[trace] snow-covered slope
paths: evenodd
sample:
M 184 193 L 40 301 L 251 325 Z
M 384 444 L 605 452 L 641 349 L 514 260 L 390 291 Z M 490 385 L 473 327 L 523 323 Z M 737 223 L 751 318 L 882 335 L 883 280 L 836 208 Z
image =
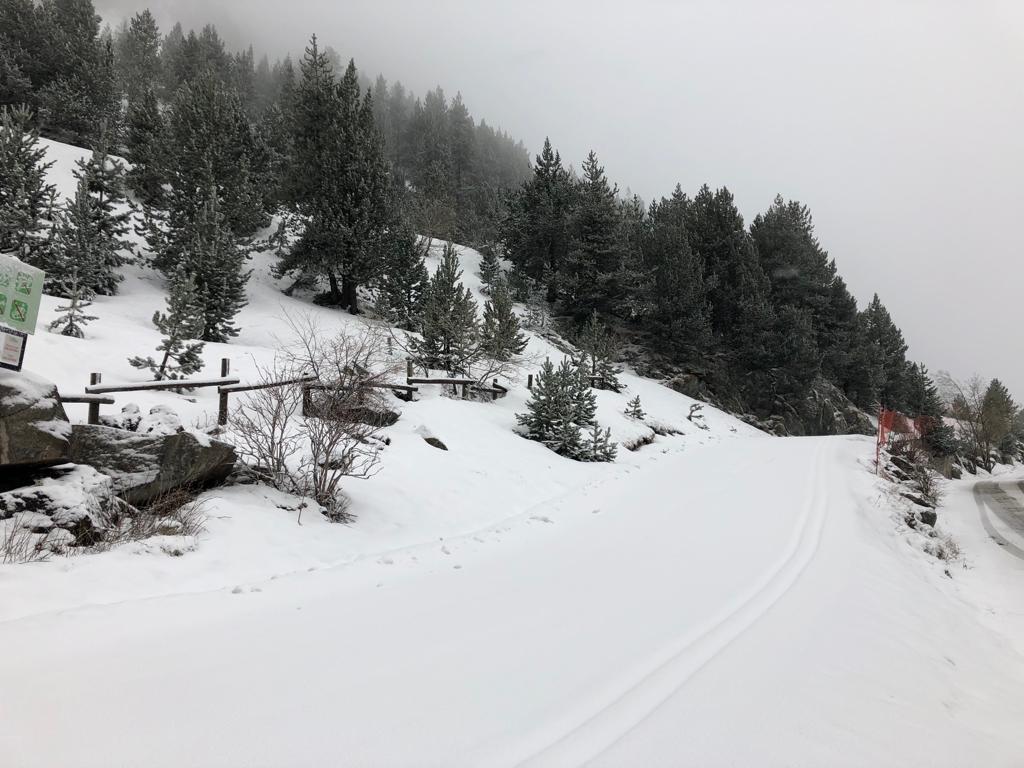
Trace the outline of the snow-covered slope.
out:
M 691 399 L 627 372 L 623 394 L 599 393 L 599 418 L 621 442 L 645 436 L 647 428 L 622 416 L 626 401 L 639 393 L 650 420 L 679 431 L 605 465 L 576 464 L 514 434 L 513 427 L 528 394 L 521 381 L 498 403 L 461 402 L 425 388 L 418 402 L 403 404 L 377 477 L 346 484 L 356 522 L 335 526 L 307 510 L 298 525 L 298 500 L 255 486 L 226 488 L 206 495 L 210 521 L 195 550 L 171 558 L 155 543 L 134 544 L 103 554 L 0 569 L 0 764 L 14 766 L 263 766 L 746 765 L 1019 766 L 1019 722 L 1024 713 L 1024 657 L 992 612 L 1020 612 L 1024 603 L 1009 593 L 987 602 L 982 591 L 1005 575 L 998 562 L 980 579 L 954 572 L 920 552 L 894 524 L 891 494 L 867 469 L 874 445 L 865 438 L 771 439 L 719 411 L 706 407 L 707 431 L 687 421 Z M 125 361 L 158 343 L 148 316 L 164 301 L 157 276 L 131 267 L 120 297 L 97 301 L 87 340 L 70 340 L 42 332 L 30 341 L 26 366 L 68 391 L 82 389 L 91 370 L 111 380 L 144 378 Z M 238 341 L 205 349 L 211 371 L 225 355 L 243 380 L 272 357 L 287 314 L 311 312 L 328 332 L 353 332 L 361 321 L 284 296 L 259 254 Z M 216 394 L 202 389 L 193 395 L 131 395 L 141 405 L 170 404 L 193 424 L 212 417 Z M 966 498 L 956 485 L 948 511 L 973 549 L 989 543 L 962 508 Z M 62 161 L 54 171 L 65 192 L 75 150 L 51 144 Z M 475 251 L 461 249 L 466 282 L 478 294 Z M 561 354 L 545 340 L 532 338 L 529 353 L 540 359 Z M 427 446 L 424 433 L 442 438 L 449 452 Z

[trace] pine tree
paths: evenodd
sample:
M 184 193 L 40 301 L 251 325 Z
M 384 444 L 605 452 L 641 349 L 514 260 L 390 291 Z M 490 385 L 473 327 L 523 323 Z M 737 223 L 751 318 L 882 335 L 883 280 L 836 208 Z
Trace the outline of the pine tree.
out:
M 57 306 L 56 311 L 61 315 L 49 324 L 49 330 L 58 332 L 64 336 L 76 338 L 84 338 L 84 328 L 89 322 L 97 319 L 97 317 L 86 314 L 85 310 L 92 305 L 87 299 L 90 294 L 79 279 L 77 267 L 72 267 L 67 279 L 66 295 L 69 300 L 69 304 Z
M 617 392 L 622 389 L 617 377 L 621 370 L 614 364 L 614 358 L 617 352 L 613 337 L 594 311 L 590 316 L 577 338 L 577 345 L 584 354 L 578 363 L 582 373 L 588 377 L 588 382 L 592 379 L 594 388 Z
M 582 461 L 597 462 L 613 462 L 617 455 L 617 445 L 611 441 L 611 432 L 610 428 L 602 430 L 596 422 L 591 427 L 590 434 L 583 450 Z
M 168 137 L 168 131 L 154 91 L 150 89 L 129 104 L 127 123 L 127 158 L 132 166 L 126 175 L 127 183 L 144 203 L 155 205 L 161 202 L 166 174 L 164 154 Z
M 612 461 L 617 450 L 610 440 L 610 430 L 601 431 L 595 420 L 596 399 L 589 386 L 571 360 L 565 358 L 557 369 L 548 359 L 535 379 L 526 413 L 517 415 L 517 421 L 524 429 L 524 436 L 543 444 L 560 455 L 580 461 Z M 583 429 L 590 431 L 590 439 L 585 441 L 583 437 Z
M 375 309 L 383 318 L 396 327 L 409 331 L 417 331 L 421 328 L 424 306 L 424 297 L 430 277 L 424 262 L 427 246 L 408 225 L 403 223 L 390 235 L 383 262 L 383 272 L 376 284 L 377 290 Z
M 496 361 L 506 362 L 525 351 L 528 341 L 521 329 L 519 320 L 513 309 L 512 298 L 503 279 L 497 283 L 492 292 L 490 300 L 485 303 L 481 336 L 483 350 L 487 356 Z
M 92 232 L 107 242 L 95 252 L 98 259 L 88 274 L 88 289 L 99 295 L 116 295 L 118 284 L 123 278 L 117 270 L 125 263 L 120 251 L 131 247 L 125 237 L 128 233 L 130 214 L 124 188 L 124 167 L 118 160 L 109 155 L 106 133 L 101 131 L 92 155 L 88 159 L 78 160 L 75 176 L 85 188 L 92 202 L 89 209 L 93 218 Z
M 284 256 L 278 267 L 279 274 L 296 272 L 310 280 L 326 278 L 330 290 L 321 300 L 347 308 L 353 314 L 358 314 L 358 287 L 372 281 L 380 272 L 382 245 L 393 219 L 393 202 L 381 136 L 373 120 L 373 103 L 369 93 L 361 99 L 357 72 L 352 61 L 337 85 L 328 56 L 319 50 L 315 36 L 302 63 L 303 77 L 296 94 L 294 116 L 294 156 L 286 188 L 290 207 L 301 224 L 302 233 L 292 251 Z
M 198 286 L 184 265 L 179 265 L 172 274 L 167 301 L 167 310 L 164 314 L 158 311 L 153 315 L 153 322 L 164 336 L 157 350 L 158 356 L 162 353 L 159 363 L 152 357 L 133 357 L 128 361 L 133 367 L 151 370 L 156 380 L 184 378 L 203 369 L 203 361 L 200 355 L 204 344 L 198 340 L 204 335 L 204 308 L 202 302 L 197 300 Z
M 141 100 L 147 92 L 156 88 L 161 76 L 160 48 L 161 36 L 155 19 L 150 11 L 146 9 L 134 15 L 119 34 L 115 44 L 115 61 L 122 89 L 130 104 Z
M 503 277 L 501 264 L 494 247 L 487 247 L 482 250 L 482 257 L 480 261 L 480 275 L 484 293 L 490 294 L 498 282 Z
M 572 238 L 566 257 L 566 262 L 558 277 L 560 297 L 566 310 L 581 319 L 596 310 L 609 310 L 620 297 L 615 280 L 621 265 L 620 241 L 618 237 L 619 209 L 616 200 L 617 189 L 611 187 L 595 154 L 592 150 L 583 165 L 583 177 L 580 182 L 572 224 Z
M 45 181 L 46 172 L 54 163 L 44 163 L 46 150 L 39 146 L 39 133 L 32 125 L 31 115 L 27 109 L 0 107 L 0 252 L 12 253 L 27 263 L 37 264 L 44 245 L 44 219 L 51 215 L 51 202 L 56 190 Z
M 40 263 L 46 274 L 46 291 L 50 294 L 72 299 L 75 293 L 81 293 L 80 298 L 90 299 L 95 295 L 105 269 L 113 259 L 111 241 L 99 228 L 101 219 L 95 199 L 89 192 L 86 179 L 81 177 L 76 188 L 75 196 L 67 201 L 64 209 L 57 218 L 52 238 Z
M 624 414 L 631 418 L 642 421 L 646 415 L 643 410 L 640 397 L 638 395 L 627 403 L 627 407 Z
M 711 346 L 711 312 L 701 259 L 692 252 L 688 239 L 686 220 L 688 203 L 678 184 L 672 197 L 651 205 L 650 229 L 643 243 L 643 261 L 648 274 L 641 284 L 644 325 L 656 336 L 663 347 L 677 359 L 694 360 L 703 356 Z
M 447 243 L 440 263 L 429 283 L 425 294 L 422 333 L 422 339 L 412 340 L 412 351 L 425 368 L 443 369 L 451 375 L 459 374 L 468 375 L 471 367 L 481 356 L 480 329 L 477 317 L 477 306 L 469 291 L 461 282 L 461 272 L 453 243 Z
M 880 367 L 881 377 L 878 395 L 882 405 L 887 408 L 901 410 L 905 408 L 905 403 L 909 368 L 905 356 L 907 349 L 902 333 L 892 320 L 890 315 L 876 294 L 861 316 L 867 341 L 876 351 Z
M 186 265 L 193 276 L 203 308 L 204 318 L 201 339 L 212 342 L 226 342 L 240 332 L 234 324 L 235 315 L 247 304 L 245 287 L 251 273 L 245 269 L 246 254 L 232 233 L 225 215 L 221 211 L 216 195 L 212 191 L 195 224 Z

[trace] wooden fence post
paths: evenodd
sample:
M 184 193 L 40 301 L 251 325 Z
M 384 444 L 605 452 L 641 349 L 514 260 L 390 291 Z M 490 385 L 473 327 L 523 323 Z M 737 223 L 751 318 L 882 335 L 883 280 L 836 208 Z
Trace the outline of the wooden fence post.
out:
M 407 384 L 409 384 L 409 379 L 413 378 L 414 371 L 413 366 L 413 362 L 411 358 L 407 360 Z
M 498 386 L 499 382 L 496 377 L 493 381 L 493 387 L 494 391 L 492 394 L 492 401 L 496 401 L 498 398 Z
M 99 411 L 100 405 L 97 401 L 96 403 L 89 403 L 88 408 L 88 424 L 93 425 L 99 425 Z M 102 374 L 96 372 L 90 373 L 90 385 L 96 385 L 101 383 L 102 379 Z
M 302 414 L 304 417 L 308 417 L 312 415 L 312 401 L 311 388 L 307 385 L 303 385 L 302 390 Z
M 219 392 L 218 425 L 223 426 L 227 425 L 228 420 L 229 396 L 228 392 Z M 226 358 L 222 358 L 221 363 L 221 378 L 227 378 L 230 373 L 230 359 Z
M 533 386 L 534 378 L 534 374 L 529 374 L 528 376 L 528 380 L 527 385 L 529 390 L 532 390 Z

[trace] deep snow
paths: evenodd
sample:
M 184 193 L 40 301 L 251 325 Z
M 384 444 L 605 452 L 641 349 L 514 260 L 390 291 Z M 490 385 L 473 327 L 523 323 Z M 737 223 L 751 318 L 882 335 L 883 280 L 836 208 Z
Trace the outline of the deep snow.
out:
M 521 381 L 498 403 L 459 402 L 426 387 L 416 403 L 393 402 L 402 412 L 376 478 L 345 484 L 357 521 L 343 527 L 328 522 L 292 497 L 250 485 L 206 494 L 207 531 L 178 557 L 183 542 L 156 539 L 97 555 L 0 568 L 0 764 L 5 766 L 640 765 L 1020 765 L 1019 721 L 1024 713 L 1024 660 L 1020 648 L 1024 563 L 1011 562 L 982 531 L 967 481 L 952 485 L 942 516 L 965 549 L 966 562 L 951 569 L 921 552 L 915 535 L 898 528 L 892 491 L 867 471 L 874 445 L 865 438 L 773 439 L 708 406 L 705 431 L 685 419 L 693 400 L 627 372 L 623 394 L 599 393 L 599 418 L 620 442 L 648 436 L 650 429 L 622 415 L 626 402 L 639 393 L 650 422 L 680 431 L 606 465 L 575 464 L 515 435 L 512 426 L 528 395 Z M 93 370 L 109 381 L 144 379 L 125 359 L 152 351 L 159 338 L 148 317 L 163 304 L 161 282 L 152 272 L 129 266 L 121 297 L 97 300 L 85 341 L 40 332 L 29 340 L 26 369 L 79 392 Z M 207 376 L 225 355 L 243 382 L 273 357 L 287 314 L 311 312 L 328 331 L 353 332 L 361 321 L 281 295 L 267 256 L 257 255 L 240 337 L 231 345 L 207 345 Z M 191 393 L 130 393 L 117 402 L 174 407 L 188 424 L 208 424 L 217 407 L 214 390 Z M 71 193 L 70 166 L 81 150 L 47 142 L 61 193 Z M 479 295 L 476 252 L 461 249 L 465 281 Z M 535 336 L 528 351 L 537 361 L 560 352 Z M 448 453 L 427 446 L 424 434 L 444 440 Z M 46 298 L 41 330 L 58 302 Z M 72 419 L 84 419 L 84 406 L 70 406 Z

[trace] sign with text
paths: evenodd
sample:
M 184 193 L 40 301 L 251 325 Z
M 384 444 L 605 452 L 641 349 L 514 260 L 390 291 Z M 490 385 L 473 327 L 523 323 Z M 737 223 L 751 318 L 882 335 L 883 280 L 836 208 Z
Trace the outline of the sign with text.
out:
M 31 334 L 35 332 L 45 276 L 44 272 L 11 256 L 0 255 L 0 323 L 22 332 Z
M 27 336 L 23 332 L 0 327 L 0 368 L 16 371 L 21 371 L 24 358 Z

